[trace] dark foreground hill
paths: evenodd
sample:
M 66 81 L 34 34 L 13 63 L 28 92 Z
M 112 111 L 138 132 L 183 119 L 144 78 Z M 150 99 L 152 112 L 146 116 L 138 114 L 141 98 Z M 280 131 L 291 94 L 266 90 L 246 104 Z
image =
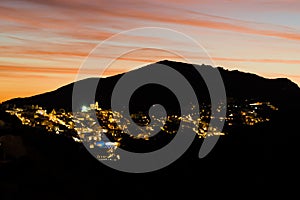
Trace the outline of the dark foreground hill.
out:
M 109 198 L 148 198 L 155 199 L 158 195 L 162 198 L 175 197 L 182 194 L 187 198 L 192 198 L 196 195 L 213 198 L 218 197 L 240 197 L 238 191 L 251 197 L 265 195 L 269 197 L 282 193 L 286 196 L 292 195 L 296 192 L 291 189 L 298 180 L 299 171 L 299 133 L 297 129 L 298 119 L 279 116 L 274 116 L 271 123 L 265 125 L 250 127 L 238 127 L 232 128 L 227 136 L 221 137 L 217 144 L 211 153 L 203 159 L 198 158 L 199 149 L 202 142 L 200 139 L 195 139 L 193 144 L 182 157 L 167 167 L 158 171 L 144 174 L 133 174 L 116 171 L 105 166 L 92 157 L 82 145 L 60 135 L 50 134 L 45 131 L 28 127 L 24 127 L 15 119 L 10 119 L 2 113 L 0 120 L 4 121 L 6 125 L 0 128 L 1 138 L 4 142 L 10 141 L 10 145 L 2 147 L 7 155 L 7 163 L 1 160 L 0 167 L 0 199 L 18 199 L 22 198 L 39 199 L 70 199 Z
M 281 108 L 271 116 L 270 122 L 252 126 L 224 127 L 228 130 L 228 135 L 221 137 L 214 149 L 206 158 L 198 159 L 198 153 L 202 140 L 196 138 L 192 145 L 182 157 L 164 169 L 149 173 L 141 174 L 133 174 L 116 171 L 105 166 L 92 157 L 82 145 L 62 135 L 50 134 L 43 130 L 24 126 L 14 117 L 1 110 L 0 115 L 0 140 L 7 146 L 0 146 L 0 158 L 6 152 L 6 159 L 0 159 L 0 199 L 96 199 L 119 198 L 124 199 L 133 198 L 140 199 L 177 198 L 183 195 L 185 199 L 198 198 L 233 197 L 244 198 L 244 196 L 256 198 L 265 196 L 270 198 L 284 193 L 286 199 L 297 191 L 292 189 L 298 181 L 299 171 L 299 133 L 297 125 L 299 118 L 299 87 L 287 79 L 267 79 L 251 74 L 234 71 L 229 71 L 219 68 L 224 81 L 227 94 L 229 100 L 241 101 L 248 99 L 270 101 Z M 14 104 L 21 106 L 27 104 L 36 104 L 50 108 L 63 108 L 70 109 L 73 83 L 55 91 L 27 98 L 11 100 L 5 103 Z M 181 72 L 191 83 L 202 101 L 206 101 L 207 90 L 202 79 L 190 65 L 168 61 L 161 62 Z M 106 91 L 99 91 L 99 101 L 103 107 L 109 107 L 109 98 L 113 87 L 122 75 L 118 75 L 100 80 Z M 140 96 L 136 98 L 136 103 L 144 104 L 164 100 L 163 95 L 168 98 L 173 96 L 164 89 L 154 86 L 146 89 L 153 92 L 160 92 L 159 98 L 150 100 L 146 99 L 142 101 Z M 99 79 L 87 79 L 80 82 L 88 85 L 99 81 Z M 213 70 L 211 66 L 198 66 L 205 70 Z M 137 70 L 151 69 L 150 65 Z

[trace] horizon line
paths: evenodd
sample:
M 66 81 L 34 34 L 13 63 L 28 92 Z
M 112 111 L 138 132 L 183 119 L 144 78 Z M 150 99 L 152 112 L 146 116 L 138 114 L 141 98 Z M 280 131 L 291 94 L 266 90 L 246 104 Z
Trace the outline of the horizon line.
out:
M 105 76 L 98 77 L 96 76 L 85 77 L 81 79 L 70 81 L 72 82 L 66 83 L 62 85 L 53 89 L 39 93 L 34 94 L 30 96 L 20 96 L 0 101 L 0 105 L 8 101 L 15 99 L 29 98 L 35 96 L 55 91 L 62 87 L 72 84 L 76 82 L 88 79 L 98 78 L 99 79 L 103 78 L 104 79 L 124 74 L 133 71 L 158 63 L 165 62 L 179 63 L 191 65 L 195 67 L 196 66 L 208 66 L 217 69 L 221 68 L 222 69 L 230 72 L 237 71 L 241 73 L 256 75 L 262 78 L 270 80 L 282 79 L 286 79 L 291 82 L 295 84 L 300 90 L 300 85 L 293 81 L 287 77 L 281 77 L 285 75 L 283 74 L 278 74 L 279 77 L 267 77 L 263 74 L 246 71 L 244 71 L 237 69 L 230 69 L 223 66 L 214 66 L 203 63 L 202 64 L 188 63 L 180 61 L 173 60 L 167 59 L 162 59 L 162 60 L 155 62 L 147 63 L 141 66 L 139 66 L 133 69 L 119 73 L 116 73 Z

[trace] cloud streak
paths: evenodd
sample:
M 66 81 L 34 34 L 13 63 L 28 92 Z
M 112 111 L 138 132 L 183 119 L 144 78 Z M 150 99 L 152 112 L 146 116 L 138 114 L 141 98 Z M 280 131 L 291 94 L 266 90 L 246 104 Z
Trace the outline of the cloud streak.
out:
M 274 59 L 251 59 L 235 58 L 228 58 L 216 57 L 212 57 L 213 60 L 218 61 L 223 61 L 240 62 L 244 62 L 261 63 L 275 63 L 290 64 L 294 64 L 298 65 L 300 64 L 300 60 L 290 60 Z
M 299 11 L 300 2 L 291 0 L 287 1 L 281 0 L 268 1 L 264 0 L 259 1 L 255 0 L 245 1 L 236 0 L 232 1 L 224 0 L 189 0 L 180 2 L 173 0 L 155 0 L 151 1 L 119 0 L 110 1 L 106 0 L 76 0 L 72 1 L 64 0 L 13 0 L 9 1 L 0 1 L 0 25 L 1 29 L 0 38 L 0 78 L 10 77 L 10 84 L 0 80 L 0 84 L 22 88 L 22 85 L 13 86 L 17 80 L 27 80 L 34 89 L 35 84 L 34 80 L 40 80 L 76 76 L 80 65 L 96 45 L 121 31 L 148 26 L 169 28 L 195 36 L 196 41 L 203 40 L 213 60 L 222 63 L 252 63 L 248 66 L 261 66 L 257 72 L 272 74 L 272 69 L 268 68 L 268 63 L 282 66 L 282 75 L 294 73 L 296 65 L 300 65 L 300 58 L 297 54 L 300 50 L 300 22 L 296 21 Z M 116 54 L 116 48 L 132 49 L 146 41 L 161 45 L 163 47 L 167 45 L 191 58 L 198 58 L 195 49 L 191 49 L 180 41 L 168 36 L 156 36 L 150 35 L 142 35 L 124 36 L 121 40 L 114 42 L 98 55 L 96 59 L 113 59 Z M 136 53 L 118 58 L 115 66 L 121 66 L 117 68 L 110 68 L 105 72 L 105 76 L 121 73 L 131 69 L 133 65 L 142 65 L 164 59 L 177 60 L 177 57 L 157 51 L 150 54 L 144 53 Z M 84 69 L 82 73 L 92 76 L 100 74 L 98 69 Z M 300 84 L 300 75 L 295 74 L 293 78 Z M 274 20 L 268 18 L 274 15 Z M 296 22 L 289 23 L 292 19 Z
M 47 77 L 44 75 L 33 75 L 37 73 L 37 74 L 60 75 L 77 75 L 79 71 L 79 68 L 75 68 L 53 67 L 32 67 L 14 66 L 10 66 L 0 65 L 0 77 L 6 77 L 10 74 L 11 75 L 20 77 L 20 75 L 12 75 L 16 73 L 30 74 L 25 76 L 32 76 L 30 77 L 36 76 Z M 80 73 L 87 75 L 97 76 L 101 75 L 102 70 L 96 69 L 85 69 L 80 69 Z M 127 70 L 125 69 L 119 69 L 113 68 L 115 69 L 110 69 L 106 71 L 103 75 L 106 76 L 123 73 Z
M 66 1 L 59 2 L 57 1 L 45 1 L 46 7 L 42 6 L 40 10 L 33 7 L 36 10 L 25 9 L 21 9 L 17 7 L 0 7 L 0 17 L 1 19 L 40 29 L 47 29 L 60 35 L 73 38 L 95 40 L 102 40 L 112 35 L 112 32 L 105 32 L 97 29 L 97 26 L 109 26 L 113 23 L 120 22 L 119 27 L 134 27 L 132 18 L 138 25 L 138 21 L 149 21 L 153 23 L 170 23 L 178 25 L 199 27 L 225 31 L 274 37 L 300 41 L 300 33 L 285 30 L 281 31 L 269 29 L 265 29 L 266 25 L 254 22 L 239 20 L 212 15 L 204 14 L 198 11 L 198 17 L 188 17 L 193 11 L 178 8 L 172 5 L 168 7 L 163 5 L 147 3 L 148 9 L 143 10 L 136 7 L 125 6 L 123 9 L 110 3 L 106 2 L 106 7 L 98 6 L 94 1 L 94 4 L 86 4 L 81 1 L 77 1 L 73 4 Z M 32 2 L 38 2 L 40 6 L 42 1 L 29 1 Z M 68 15 L 60 14 L 67 11 Z M 181 17 L 176 16 L 175 14 L 180 13 Z M 86 16 L 80 13 L 88 13 Z M 277 28 L 283 29 L 283 27 L 277 26 Z M 39 17 L 46 16 L 48 12 L 48 17 Z M 12 13 L 20 13 L 17 15 Z M 89 24 L 92 26 L 84 26 Z

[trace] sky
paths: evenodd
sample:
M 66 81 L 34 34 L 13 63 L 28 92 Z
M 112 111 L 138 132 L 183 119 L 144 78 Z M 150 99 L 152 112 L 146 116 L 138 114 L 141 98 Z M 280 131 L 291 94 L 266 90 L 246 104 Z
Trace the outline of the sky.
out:
M 130 35 L 123 35 L 114 39 L 116 35 L 128 30 L 147 27 L 156 27 L 175 31 L 186 35 L 199 43 L 216 66 L 220 66 L 230 70 L 237 70 L 254 73 L 269 78 L 285 77 L 300 85 L 300 0 L 188 0 L 182 1 L 168 0 L 49 0 L 0 0 L 0 102 L 13 98 L 30 96 L 56 89 L 75 80 L 79 69 L 93 50 L 105 41 L 111 41 L 105 46 L 100 48 L 94 61 L 115 60 L 114 64 L 102 75 L 107 76 L 128 71 L 143 65 L 165 59 L 180 61 L 184 58 L 200 58 L 198 64 L 210 64 L 207 59 L 198 54 L 196 47 L 190 46 L 188 42 L 171 37 L 167 34 L 153 34 L 143 31 Z M 104 66 L 86 68 L 83 72 L 87 77 L 99 75 L 99 69 Z M 141 46 L 147 47 L 150 43 L 161 49 L 148 48 L 133 50 Z M 121 50 L 128 53 L 117 57 L 116 52 Z M 164 51 L 165 47 L 174 51 Z

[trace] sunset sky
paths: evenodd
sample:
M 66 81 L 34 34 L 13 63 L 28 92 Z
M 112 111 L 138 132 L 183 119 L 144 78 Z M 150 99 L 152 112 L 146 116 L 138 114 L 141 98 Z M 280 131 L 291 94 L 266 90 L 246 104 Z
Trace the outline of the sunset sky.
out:
M 286 77 L 300 85 L 300 0 L 187 0 L 183 1 L 167 0 L 27 0 L 0 0 L 0 102 L 16 97 L 25 97 L 53 90 L 74 80 L 78 70 L 84 60 L 97 45 L 111 36 L 130 29 L 146 27 L 158 27 L 171 29 L 185 34 L 194 39 L 203 46 L 215 64 L 228 69 L 237 69 L 243 71 L 255 73 L 269 78 Z M 135 45 L 146 41 L 160 44 L 162 48 L 167 45 L 191 57 L 199 56 L 194 49 L 183 42 L 165 36 L 145 34 L 126 38 L 116 41 L 99 55 L 98 59 L 113 58 L 115 50 L 122 48 L 133 49 Z M 115 63 L 115 67 L 107 71 L 105 76 L 127 71 L 135 67 L 140 66 L 163 59 L 178 60 L 177 56 L 157 50 L 148 50 L 133 52 L 123 56 Z M 97 69 L 92 68 L 85 71 L 88 76 L 93 76 L 97 75 Z M 202 63 L 207 64 L 205 58 Z

